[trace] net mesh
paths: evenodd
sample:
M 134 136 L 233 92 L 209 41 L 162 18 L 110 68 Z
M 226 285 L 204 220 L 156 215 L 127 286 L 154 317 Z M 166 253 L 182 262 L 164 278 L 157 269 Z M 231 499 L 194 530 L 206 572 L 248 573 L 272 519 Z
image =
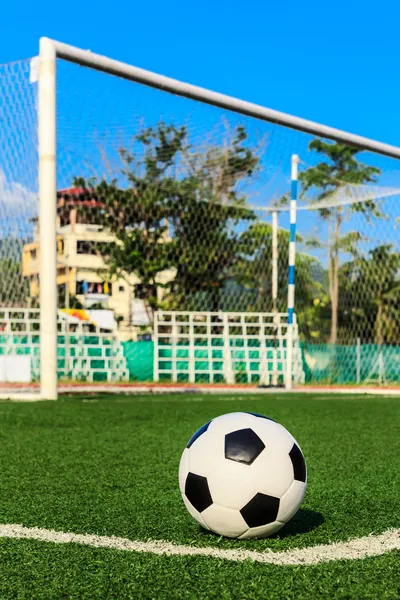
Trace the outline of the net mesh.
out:
M 37 300 L 39 247 L 37 242 L 38 186 L 37 87 L 30 79 L 30 59 L 0 66 L 0 389 L 15 383 L 29 384 L 32 380 L 39 380 L 40 321 Z
M 0 305 L 4 307 L 28 307 L 30 298 L 29 284 L 23 275 L 22 260 L 24 246 L 34 240 L 34 221 L 38 211 L 37 193 L 38 189 L 37 156 L 37 86 L 30 82 L 30 60 L 10 64 L 0 65 L 0 239 Z
M 310 246 L 321 267 L 318 293 L 303 315 L 297 310 L 302 331 L 305 354 L 305 368 L 309 370 L 307 377 L 310 381 L 332 383 L 398 383 L 400 379 L 399 343 L 400 339 L 400 256 L 399 234 L 400 190 L 392 185 L 397 183 L 397 174 L 394 170 L 390 175 L 380 167 L 380 157 L 371 157 L 371 164 L 375 170 L 375 185 L 351 185 L 341 180 L 331 179 L 329 193 L 321 199 L 321 187 L 317 198 L 308 198 L 308 205 L 302 207 L 298 214 L 299 231 L 307 232 L 303 243 Z M 299 177 L 307 188 L 307 179 L 316 175 L 306 164 Z M 387 178 L 390 185 L 381 186 L 377 183 Z M 303 195 L 307 195 L 303 184 Z
M 397 161 L 367 152 L 360 152 L 301 133 L 136 84 L 58 60 L 57 93 L 57 225 L 58 237 L 57 284 L 60 319 L 60 376 L 80 378 L 86 364 L 85 377 L 149 379 L 153 370 L 151 348 L 155 310 L 171 311 L 284 313 L 287 309 L 290 171 L 292 153 L 299 156 L 300 197 L 297 218 L 296 292 L 295 306 L 305 382 L 314 383 L 400 383 L 400 281 L 399 277 L 400 173 Z M 0 298 L 2 307 L 31 308 L 38 307 L 37 169 L 37 86 L 29 80 L 29 60 L 0 67 L 0 190 L 1 266 Z M 278 211 L 276 298 L 274 292 L 272 209 Z M 88 350 L 79 359 L 75 342 L 87 334 Z
M 119 334 L 123 340 L 138 340 L 151 333 L 155 310 L 284 312 L 287 308 L 290 166 L 293 152 L 300 157 L 300 188 L 296 266 L 296 311 L 306 382 L 359 383 L 375 377 L 374 366 L 384 348 L 390 359 L 385 362 L 385 379 L 396 382 L 400 379 L 398 352 L 400 319 L 399 264 L 399 198 L 400 176 L 397 161 L 365 152 L 356 153 L 340 145 L 331 150 L 309 135 L 260 121 L 70 65 L 59 64 L 58 128 L 59 143 L 59 188 L 69 189 L 64 200 L 74 212 L 77 250 L 73 274 L 77 302 L 111 308 L 118 323 Z M 285 209 L 279 211 L 277 283 L 277 298 L 273 298 L 272 238 L 271 207 Z M 384 381 L 378 368 L 376 380 Z

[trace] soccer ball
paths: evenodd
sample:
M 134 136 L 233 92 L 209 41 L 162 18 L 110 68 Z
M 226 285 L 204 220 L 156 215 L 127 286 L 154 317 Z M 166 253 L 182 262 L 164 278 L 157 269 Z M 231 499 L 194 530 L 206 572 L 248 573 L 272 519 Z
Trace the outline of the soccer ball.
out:
M 284 427 L 271 419 L 255 413 L 238 412 L 220 416 L 202 426 L 191 438 L 182 454 L 179 470 L 179 485 L 184 503 L 189 513 L 206 529 L 227 537 L 241 539 L 270 536 L 282 528 L 296 513 L 304 497 L 307 480 L 306 464 L 298 443 Z

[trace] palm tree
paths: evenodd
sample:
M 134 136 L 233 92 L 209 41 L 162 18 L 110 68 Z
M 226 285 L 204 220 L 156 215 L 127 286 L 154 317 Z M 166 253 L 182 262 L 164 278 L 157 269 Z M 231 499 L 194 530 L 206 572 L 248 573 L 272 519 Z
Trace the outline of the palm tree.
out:
M 343 265 L 342 272 L 347 280 L 344 286 L 343 304 L 352 308 L 353 315 L 357 322 L 357 329 L 360 322 L 370 341 L 381 346 L 386 343 L 398 343 L 400 335 L 400 253 L 393 252 L 393 245 L 381 245 L 370 250 L 367 258 L 363 257 L 356 259 L 352 262 Z
M 326 142 L 315 138 L 309 145 L 309 150 L 322 154 L 326 160 L 308 169 L 299 175 L 303 196 L 312 189 L 318 190 L 314 201 L 320 201 L 326 198 L 345 184 L 353 184 L 373 183 L 380 172 L 378 168 L 366 165 L 358 161 L 356 157 L 360 150 L 342 144 Z M 377 217 L 381 216 L 375 203 L 370 199 L 361 203 L 356 203 L 344 206 L 341 205 L 319 209 L 320 216 L 328 222 L 329 231 L 328 250 L 328 264 L 329 294 L 331 302 L 331 324 L 330 343 L 336 343 L 338 335 L 339 280 L 339 260 L 340 254 L 348 244 L 348 239 L 342 238 L 342 227 L 343 223 L 351 212 L 361 212 L 368 218 L 372 216 Z

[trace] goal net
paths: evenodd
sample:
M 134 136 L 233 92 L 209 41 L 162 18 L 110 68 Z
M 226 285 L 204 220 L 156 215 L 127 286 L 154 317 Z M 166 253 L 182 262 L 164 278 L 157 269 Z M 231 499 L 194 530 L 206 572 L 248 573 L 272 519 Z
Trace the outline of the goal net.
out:
M 0 210 L 1 232 L 0 247 L 1 285 L 0 386 L 41 384 L 41 396 L 56 397 L 56 382 L 143 382 L 166 378 L 187 381 L 205 380 L 196 360 L 207 347 L 207 382 L 270 384 L 400 384 L 400 315 L 399 244 L 400 192 L 399 149 L 277 113 L 266 108 L 217 94 L 45 39 L 38 58 L 0 67 Z M 160 351 L 173 353 L 176 360 L 160 366 Z M 224 333 L 223 320 L 232 320 L 235 339 Z M 293 177 L 292 155 L 298 155 L 298 176 Z M 218 355 L 218 343 L 229 352 Z M 166 347 L 160 350 L 160 333 Z
M 31 292 L 38 284 L 38 267 L 30 282 L 24 269 L 24 258 L 29 251 L 32 257 L 32 267 L 38 266 L 38 257 L 33 243 L 38 214 L 38 144 L 37 87 L 30 83 L 30 60 L 0 65 L 0 393 L 5 389 L 34 392 L 35 384 L 39 382 L 40 318 L 38 306 Z

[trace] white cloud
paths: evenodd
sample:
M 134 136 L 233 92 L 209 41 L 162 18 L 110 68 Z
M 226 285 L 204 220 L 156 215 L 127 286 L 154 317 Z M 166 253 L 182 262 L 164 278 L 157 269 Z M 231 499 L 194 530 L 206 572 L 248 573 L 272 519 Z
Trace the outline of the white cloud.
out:
M 8 181 L 4 172 L 0 168 L 0 237 L 10 236 L 23 237 L 29 233 L 32 229 L 32 224 L 28 221 L 38 214 L 38 198 L 36 193 L 28 189 L 20 183 Z

